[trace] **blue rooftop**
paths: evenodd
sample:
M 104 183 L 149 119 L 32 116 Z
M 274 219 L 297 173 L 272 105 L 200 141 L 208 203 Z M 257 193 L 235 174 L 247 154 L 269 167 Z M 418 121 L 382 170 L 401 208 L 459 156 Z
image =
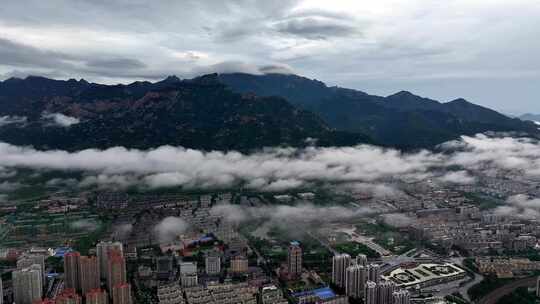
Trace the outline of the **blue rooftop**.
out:
M 311 295 L 315 295 L 322 300 L 330 299 L 336 297 L 336 295 L 331 288 L 327 287 L 323 287 L 325 288 L 322 288 L 306 291 L 294 293 L 291 295 L 294 297 L 301 297 Z
M 290 245 L 296 246 L 300 246 L 300 243 L 297 241 L 292 241 L 291 240 Z
M 314 292 L 319 298 L 323 300 L 330 299 L 336 297 L 336 296 L 332 289 L 328 287 L 323 287 L 325 288 L 322 288 L 314 290 Z
M 214 238 L 210 236 L 205 236 L 207 237 L 203 237 L 198 240 L 200 242 L 206 242 L 213 241 L 214 239 Z
M 73 249 L 69 247 L 60 247 L 55 250 L 55 257 L 64 257 L 65 254 L 73 251 Z

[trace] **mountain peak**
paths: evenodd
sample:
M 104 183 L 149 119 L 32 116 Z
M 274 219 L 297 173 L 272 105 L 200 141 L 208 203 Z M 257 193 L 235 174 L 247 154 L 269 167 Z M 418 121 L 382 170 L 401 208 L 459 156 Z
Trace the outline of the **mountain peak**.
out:
M 28 81 L 35 80 L 54 80 L 46 77 L 34 75 L 29 75 L 24 79 L 26 80 L 30 80 Z
M 449 103 L 458 104 L 470 104 L 470 102 L 463 98 L 459 98 L 455 99 L 449 102 Z
M 391 107 L 402 110 L 437 110 L 440 105 L 438 101 L 422 97 L 414 94 L 408 91 L 401 91 L 387 97 L 386 98 L 385 106 Z
M 402 98 L 405 97 L 418 97 L 409 91 L 402 90 L 394 94 L 387 96 L 387 98 L 398 97 Z
M 18 77 L 11 77 L 9 78 L 4 80 L 3 82 L 7 84 L 8 83 L 13 83 L 22 81 L 24 80 Z

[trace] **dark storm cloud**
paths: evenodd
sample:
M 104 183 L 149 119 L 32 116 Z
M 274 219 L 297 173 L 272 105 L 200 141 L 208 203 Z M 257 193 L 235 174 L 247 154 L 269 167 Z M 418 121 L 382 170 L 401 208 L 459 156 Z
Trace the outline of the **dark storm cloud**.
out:
M 45 50 L 8 40 L 9 39 L 0 38 L 0 64 L 5 65 L 22 67 L 45 68 L 65 68 L 69 69 L 74 67 L 67 61 L 75 59 L 74 57 L 69 55 L 58 52 Z
M 72 55 L 60 52 L 44 50 L 5 39 L 0 38 L 0 65 L 14 66 L 20 68 L 32 68 L 25 72 L 18 70 L 13 70 L 3 75 L 5 78 L 14 77 L 22 77 L 34 74 L 54 77 L 56 75 L 60 76 L 72 74 L 84 74 L 129 75 L 126 71 L 145 69 L 146 65 L 139 60 L 126 58 L 104 58 L 88 59 L 83 56 L 77 55 Z M 52 69 L 43 71 L 39 69 Z
M 210 31 L 215 37 L 216 41 L 223 43 L 227 43 L 240 41 L 251 37 L 257 33 L 261 34 L 262 32 L 266 31 L 266 28 L 260 27 L 256 24 L 252 24 L 250 27 L 246 26 L 246 24 L 253 23 L 253 20 L 243 20 L 245 21 L 232 23 L 226 22 L 220 23 L 214 28 Z
M 144 63 L 140 61 L 135 59 L 121 58 L 112 58 L 110 59 L 101 59 L 91 60 L 86 63 L 87 67 L 103 68 L 112 69 L 141 69 L 147 67 Z
M 273 65 L 269 65 L 261 66 L 259 69 L 261 73 L 270 74 L 274 73 L 281 74 L 294 74 L 292 67 L 282 64 L 271 64 Z
M 334 37 L 347 36 L 357 32 L 356 23 L 349 24 L 339 19 L 330 18 L 319 16 L 308 16 L 304 17 L 299 17 L 279 22 L 274 26 L 279 32 L 293 35 L 308 39 L 326 39 Z

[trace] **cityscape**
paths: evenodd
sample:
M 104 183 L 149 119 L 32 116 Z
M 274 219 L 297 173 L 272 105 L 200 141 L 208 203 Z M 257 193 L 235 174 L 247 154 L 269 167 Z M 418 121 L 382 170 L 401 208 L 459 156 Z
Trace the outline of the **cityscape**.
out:
M 2 0 L 0 7 L 0 304 L 540 304 L 540 32 L 540 0 L 46 0 Z
M 507 283 L 516 284 L 513 290 L 538 289 L 540 268 L 539 221 L 498 213 L 496 200 L 503 193 L 513 193 L 527 187 L 530 194 L 538 190 L 525 181 L 487 178 L 476 187 L 438 183 L 428 180 L 422 185 L 395 184 L 402 191 L 399 195 L 375 196 L 368 193 L 320 190 L 313 192 L 291 192 L 278 194 L 238 192 L 221 192 L 201 194 L 132 194 L 117 192 L 90 192 L 80 196 L 58 194 L 28 203 L 23 207 L 17 203 L 2 205 L 2 247 L 3 297 L 6 303 L 253 303 L 337 303 L 397 304 L 414 303 L 494 303 L 489 297 L 501 298 L 508 293 L 497 294 Z M 291 208 L 291 216 L 275 217 L 280 208 Z M 340 212 L 332 211 L 339 204 Z M 487 206 L 491 198 L 493 206 Z M 362 210 L 369 205 L 370 211 Z

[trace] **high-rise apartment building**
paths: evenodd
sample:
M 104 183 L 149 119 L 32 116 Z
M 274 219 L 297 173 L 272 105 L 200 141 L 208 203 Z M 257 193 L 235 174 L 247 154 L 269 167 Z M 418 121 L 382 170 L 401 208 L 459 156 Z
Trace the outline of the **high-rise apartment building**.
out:
M 367 281 L 366 283 L 366 287 L 364 293 L 365 294 L 364 299 L 364 303 L 367 304 L 377 304 L 377 285 L 375 282 L 371 281 Z
M 182 287 L 186 288 L 189 287 L 197 286 L 198 285 L 197 264 L 193 262 L 184 262 L 180 263 L 180 279 Z
M 364 295 L 365 284 L 367 281 L 367 269 L 361 265 L 358 264 L 349 266 L 346 270 L 346 283 L 345 285 L 346 295 L 353 298 L 360 298 Z
M 131 285 L 126 283 L 121 283 L 123 284 L 118 284 L 113 286 L 112 291 L 112 300 L 113 298 L 112 304 L 130 304 L 132 303 L 131 294 Z
M 0 304 L 3 304 L 3 286 L 1 276 L 0 279 Z
M 377 283 L 379 283 L 380 279 L 380 265 L 376 264 L 371 264 L 367 266 L 368 274 L 368 280 Z
M 171 256 L 161 256 L 156 258 L 156 268 L 157 278 L 161 280 L 168 280 L 170 277 L 173 271 L 174 258 Z
M 237 255 L 231 258 L 231 272 L 234 273 L 244 273 L 248 272 L 249 267 L 249 263 L 247 258 L 245 256 L 241 255 Z
M 346 254 L 338 254 L 333 257 L 332 264 L 332 282 L 339 287 L 345 288 L 346 278 L 346 269 L 351 265 L 351 259 L 350 255 Z
M 220 273 L 221 271 L 221 259 L 220 255 L 216 252 L 212 252 L 208 253 L 205 259 L 205 268 L 206 274 L 211 275 L 215 275 Z
M 297 276 L 301 274 L 302 270 L 302 250 L 299 242 L 295 241 L 291 242 L 288 248 L 287 263 L 288 271 L 289 275 L 293 276 Z
M 540 275 L 537 279 L 536 288 L 536 295 L 539 299 L 540 297 Z
M 398 290 L 400 291 L 396 291 L 392 294 L 393 300 L 392 304 L 410 304 L 410 295 L 408 291 L 406 290 Z
M 64 289 L 64 291 L 56 297 L 55 302 L 55 304 L 81 304 L 82 302 L 81 296 L 77 294 L 76 290 L 71 288 L 72 289 Z
M 101 241 L 103 242 L 98 243 L 96 247 L 96 251 L 99 265 L 100 269 L 100 273 L 101 279 L 106 279 L 108 272 L 108 259 L 110 250 L 115 250 L 119 251 L 123 254 L 123 248 L 122 243 L 118 242 L 107 242 Z
M 14 271 L 12 274 L 13 290 L 15 303 L 20 304 L 31 304 L 35 301 L 41 300 L 42 296 L 43 284 L 41 270 L 41 266 L 36 264 L 29 267 L 19 270 Z
M 99 265 L 97 257 L 93 256 L 81 256 L 79 264 L 79 281 L 81 294 L 85 295 L 89 290 L 100 288 L 100 280 Z
M 389 281 L 382 281 L 377 284 L 377 304 L 393 304 L 393 294 L 395 290 L 396 286 L 393 282 Z
M 117 249 L 112 249 L 108 252 L 108 256 L 107 260 L 108 262 L 107 277 L 107 286 L 111 292 L 114 286 L 121 285 L 127 283 L 126 268 L 125 260 L 122 254 L 122 251 Z
M 356 264 L 363 266 L 367 266 L 368 265 L 368 261 L 367 256 L 363 254 L 358 254 L 356 258 Z
M 27 268 L 35 264 L 40 265 L 42 274 L 42 278 L 44 282 L 46 277 L 45 268 L 45 256 L 37 254 L 23 254 L 18 258 L 17 263 L 17 269 L 20 269 Z
M 65 279 L 64 277 L 65 285 L 65 289 L 71 289 L 80 290 L 79 273 L 80 257 L 81 259 L 80 253 L 73 251 L 74 252 L 69 252 L 64 255 L 64 271 Z
M 85 303 L 88 304 L 108 304 L 108 295 L 106 291 L 101 289 L 94 289 L 92 290 L 91 290 L 85 294 Z

